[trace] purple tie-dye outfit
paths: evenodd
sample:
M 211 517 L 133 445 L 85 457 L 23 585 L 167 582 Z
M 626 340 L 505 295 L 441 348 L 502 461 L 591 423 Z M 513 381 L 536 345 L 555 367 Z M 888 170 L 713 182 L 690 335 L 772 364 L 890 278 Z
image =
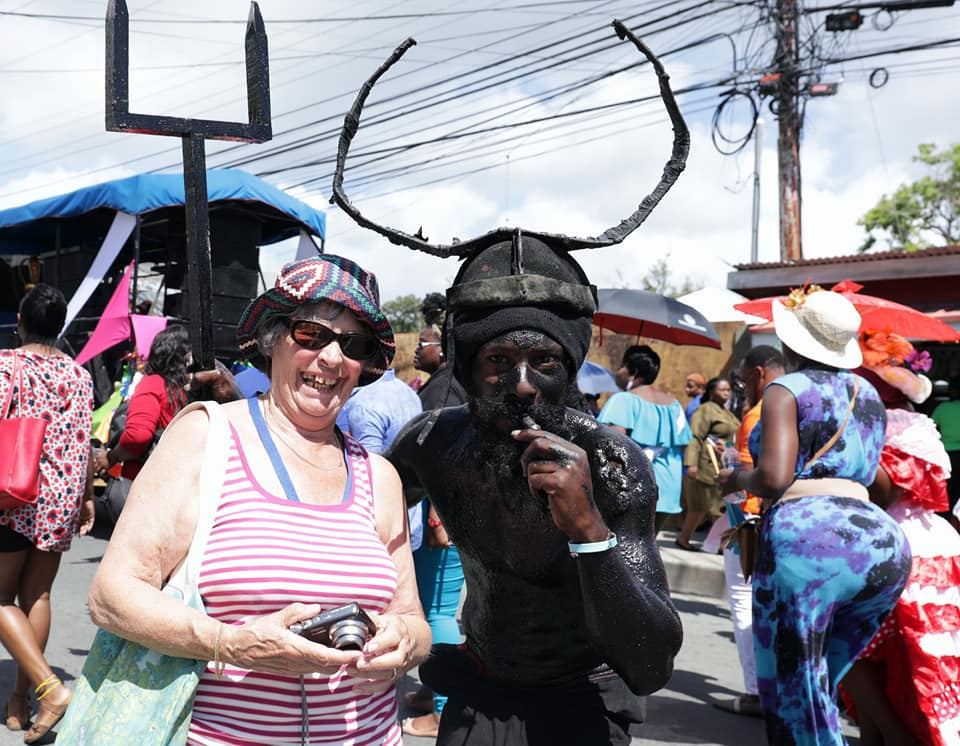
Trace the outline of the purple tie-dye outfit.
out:
M 900 528 L 883 510 L 866 500 L 826 495 L 778 501 L 764 516 L 753 582 L 754 592 L 753 626 L 759 692 L 766 719 L 768 742 L 777 746 L 819 746 L 844 743 L 836 701 L 836 687 L 896 603 L 910 571 L 910 552 Z M 797 400 L 799 446 L 796 465 L 797 479 L 847 478 L 868 486 L 874 479 L 884 439 L 885 410 L 875 389 L 861 377 L 856 405 L 842 434 L 830 450 L 805 470 L 804 465 L 835 433 L 846 416 L 856 374 L 848 371 L 807 370 L 782 376 L 769 385 L 783 385 Z M 761 428 L 766 409 L 750 438 L 750 449 L 757 464 Z

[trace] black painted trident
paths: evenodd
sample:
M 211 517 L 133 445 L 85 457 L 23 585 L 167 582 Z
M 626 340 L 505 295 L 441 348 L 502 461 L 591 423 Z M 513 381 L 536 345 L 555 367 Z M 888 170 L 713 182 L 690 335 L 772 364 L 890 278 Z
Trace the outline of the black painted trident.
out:
M 272 138 L 269 90 L 269 70 L 267 40 L 263 22 L 257 3 L 252 1 L 245 34 L 245 55 L 249 123 L 243 123 L 130 113 L 129 108 L 129 16 L 125 0 L 109 0 L 106 18 L 106 130 L 181 137 L 183 145 L 187 276 L 191 304 L 190 327 L 194 361 L 203 370 L 214 370 L 212 304 L 212 278 L 205 156 L 205 139 L 253 142 L 265 142 Z

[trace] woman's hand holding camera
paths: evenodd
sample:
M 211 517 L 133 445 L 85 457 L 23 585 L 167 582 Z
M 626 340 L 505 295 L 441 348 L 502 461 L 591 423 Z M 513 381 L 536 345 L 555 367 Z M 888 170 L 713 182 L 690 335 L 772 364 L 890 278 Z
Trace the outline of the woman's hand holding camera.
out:
M 291 624 L 311 618 L 322 610 L 318 604 L 294 603 L 275 613 L 255 618 L 241 625 L 227 625 L 222 631 L 220 654 L 222 659 L 239 667 L 262 672 L 288 676 L 318 672 L 327 675 L 337 673 L 342 667 L 354 665 L 360 660 L 363 654 L 359 651 L 340 650 L 311 642 L 289 631 Z
M 358 691 L 369 693 L 382 692 L 394 684 L 412 665 L 414 642 L 403 615 L 368 613 L 377 626 L 361 650 L 341 650 L 309 640 L 290 631 L 289 626 L 315 617 L 321 610 L 320 605 L 295 603 L 278 612 L 253 619 L 242 625 L 227 625 L 221 632 L 220 655 L 223 660 L 242 668 L 287 676 L 317 673 L 332 675 L 342 670 L 354 677 L 367 680 L 356 687 Z
M 356 691 L 364 693 L 377 693 L 385 691 L 404 675 L 407 670 L 412 667 L 414 650 L 414 639 L 403 615 L 390 613 L 380 615 L 372 612 L 368 612 L 377 625 L 376 633 L 365 644 L 361 656 L 354 664 L 348 665 L 347 672 L 351 675 L 368 681 L 357 686 Z

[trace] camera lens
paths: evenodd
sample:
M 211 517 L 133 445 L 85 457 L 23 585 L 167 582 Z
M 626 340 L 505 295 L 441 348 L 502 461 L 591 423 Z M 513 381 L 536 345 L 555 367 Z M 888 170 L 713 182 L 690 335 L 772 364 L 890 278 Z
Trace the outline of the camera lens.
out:
M 357 619 L 345 619 L 330 626 L 330 638 L 335 648 L 341 650 L 361 650 L 368 637 L 368 628 L 363 622 Z

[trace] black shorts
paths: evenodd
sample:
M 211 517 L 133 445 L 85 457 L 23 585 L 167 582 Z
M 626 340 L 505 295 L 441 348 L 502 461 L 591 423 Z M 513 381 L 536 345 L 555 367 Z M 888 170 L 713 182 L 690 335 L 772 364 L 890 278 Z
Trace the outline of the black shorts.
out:
M 545 684 L 534 687 L 518 687 L 487 679 L 478 671 L 465 647 L 439 644 L 433 646 L 430 658 L 420 666 L 421 680 L 436 691 L 448 696 L 440 721 L 437 746 L 557 746 L 568 744 L 579 746 L 629 746 L 631 740 L 629 726 L 643 721 L 646 702 L 644 697 L 632 694 L 619 676 L 609 669 L 560 684 Z
M 31 540 L 13 530 L 7 524 L 0 526 L 0 553 L 12 553 L 27 550 L 33 546 Z

